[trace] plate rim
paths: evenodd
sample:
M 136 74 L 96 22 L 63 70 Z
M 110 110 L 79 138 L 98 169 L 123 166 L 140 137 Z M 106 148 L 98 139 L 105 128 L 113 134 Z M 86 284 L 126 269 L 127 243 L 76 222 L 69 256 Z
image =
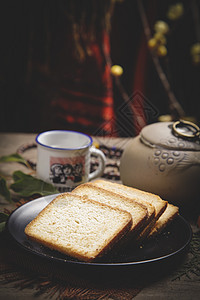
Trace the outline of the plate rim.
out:
M 8 218 L 6 222 L 5 227 L 10 236 L 14 241 L 19 246 L 23 249 L 35 255 L 43 258 L 49 260 L 51 260 L 68 264 L 76 265 L 80 266 L 81 265 L 96 267 L 115 267 L 135 266 L 146 265 L 158 262 L 163 261 L 170 258 L 182 253 L 189 245 L 192 239 L 193 234 L 191 226 L 189 223 L 183 216 L 179 215 L 176 217 L 179 218 L 184 223 L 188 230 L 189 236 L 189 237 L 182 247 L 173 252 L 160 257 L 144 260 L 129 262 L 95 262 L 90 262 L 71 260 L 69 255 L 69 259 L 66 259 L 48 255 L 37 251 L 28 247 L 22 243 L 19 242 L 14 235 L 10 232 L 9 227 L 10 220 L 12 220 L 14 214 L 25 206 L 28 206 L 37 201 L 39 202 L 44 200 L 47 198 L 53 198 L 47 204 L 51 202 L 55 197 L 59 195 L 60 194 L 50 194 L 52 195 L 43 196 L 39 197 L 28 202 L 24 204 L 12 211 Z

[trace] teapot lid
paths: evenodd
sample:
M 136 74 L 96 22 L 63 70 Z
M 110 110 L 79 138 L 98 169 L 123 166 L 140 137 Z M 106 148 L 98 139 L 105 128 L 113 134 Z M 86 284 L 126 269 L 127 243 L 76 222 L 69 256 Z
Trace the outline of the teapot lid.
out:
M 159 122 L 148 125 L 143 128 L 140 134 L 140 140 L 149 146 L 154 147 L 159 146 L 163 148 L 185 150 L 196 151 L 200 151 L 200 128 L 196 125 L 191 122 L 187 121 L 178 121 L 176 122 Z

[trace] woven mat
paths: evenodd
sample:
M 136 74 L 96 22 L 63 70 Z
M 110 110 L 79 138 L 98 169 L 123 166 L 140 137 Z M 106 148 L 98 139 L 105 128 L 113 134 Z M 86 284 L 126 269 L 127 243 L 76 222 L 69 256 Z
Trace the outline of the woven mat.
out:
M 104 154 L 106 158 L 106 163 L 103 175 L 102 178 L 116 181 L 120 181 L 120 170 L 119 172 L 120 159 L 123 152 L 123 150 L 117 147 L 109 147 L 105 145 L 96 143 L 96 145 Z M 37 147 L 36 143 L 30 143 L 26 144 L 23 144 L 15 151 L 19 154 L 23 156 L 26 151 L 32 149 L 37 148 Z M 91 157 L 90 168 L 90 172 L 91 172 L 95 171 L 98 167 L 99 165 L 99 161 L 97 156 L 93 155 Z M 36 170 L 36 162 L 26 158 L 29 164 L 33 170 Z
M 96 272 L 95 274 L 88 273 L 82 270 L 69 269 L 66 265 L 53 262 L 31 254 L 15 244 L 5 230 L 0 237 L 1 241 L 0 254 L 0 277 L 2 283 L 12 283 L 18 289 L 32 288 L 34 285 L 33 294 L 38 295 L 44 293 L 53 299 L 120 299 L 131 299 L 139 293 L 142 288 L 137 282 L 136 284 L 134 277 L 116 277 L 115 274 L 108 274 Z

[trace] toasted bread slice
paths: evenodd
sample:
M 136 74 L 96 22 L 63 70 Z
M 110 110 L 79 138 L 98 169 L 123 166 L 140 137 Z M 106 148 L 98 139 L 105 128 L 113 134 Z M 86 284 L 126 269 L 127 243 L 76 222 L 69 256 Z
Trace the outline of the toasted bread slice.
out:
M 131 214 L 126 211 L 120 210 L 98 202 L 84 198 L 73 193 L 64 193 L 57 197 L 41 211 L 37 217 L 26 226 L 25 230 L 25 234 L 31 239 L 48 247 L 83 261 L 91 261 L 104 254 L 115 244 L 125 236 L 132 226 L 132 219 Z
M 138 235 L 136 239 L 137 243 L 141 243 L 149 234 L 150 233 L 152 228 L 154 227 L 156 222 L 165 210 L 167 206 L 167 201 L 162 200 L 159 196 L 130 187 L 120 184 L 100 179 L 99 179 L 89 183 L 94 185 L 114 192 L 120 195 L 123 195 L 132 199 L 133 199 L 139 203 L 145 204 L 148 210 L 148 215 L 147 222 L 143 229 Z
M 88 183 L 77 186 L 72 192 L 77 194 L 81 196 L 84 196 L 88 198 L 108 205 L 113 207 L 127 211 L 131 214 L 132 218 L 132 226 L 128 237 L 135 236 L 138 231 L 144 227 L 147 216 L 147 209 L 144 205 L 140 204 L 133 200 L 123 196 L 114 193 L 91 184 Z
M 140 203 L 147 203 L 152 210 L 153 206 L 155 209 L 155 214 L 154 218 L 157 220 L 162 214 L 166 208 L 167 206 L 167 201 L 162 200 L 159 196 L 151 193 L 145 192 L 135 188 L 130 187 L 120 184 L 111 182 L 106 180 L 99 179 L 94 181 L 91 184 L 108 190 L 116 193 L 120 195 L 123 195 L 127 197 L 131 198 Z
M 141 244 L 149 235 L 149 234 L 154 227 L 156 223 L 156 220 L 154 219 L 152 219 L 139 234 L 136 238 L 136 242 L 137 244 Z
M 178 207 L 168 203 L 166 210 L 164 212 L 157 221 L 151 231 L 148 236 L 150 239 L 150 237 L 154 237 L 158 234 L 162 232 L 166 226 L 168 226 L 175 218 L 179 213 L 179 209 Z

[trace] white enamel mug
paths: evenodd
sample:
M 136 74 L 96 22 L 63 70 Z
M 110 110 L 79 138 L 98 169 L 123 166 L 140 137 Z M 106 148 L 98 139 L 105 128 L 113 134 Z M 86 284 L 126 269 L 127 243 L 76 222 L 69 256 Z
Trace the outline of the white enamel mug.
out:
M 51 130 L 38 134 L 36 138 L 37 146 L 37 177 L 48 183 L 52 183 L 61 192 L 70 191 L 78 185 L 89 181 L 97 177 L 99 177 L 103 174 L 105 167 L 105 157 L 102 151 L 92 146 L 93 141 L 90 136 L 80 132 L 63 130 Z M 98 168 L 94 172 L 90 173 L 90 158 L 91 154 L 98 156 L 99 164 Z

